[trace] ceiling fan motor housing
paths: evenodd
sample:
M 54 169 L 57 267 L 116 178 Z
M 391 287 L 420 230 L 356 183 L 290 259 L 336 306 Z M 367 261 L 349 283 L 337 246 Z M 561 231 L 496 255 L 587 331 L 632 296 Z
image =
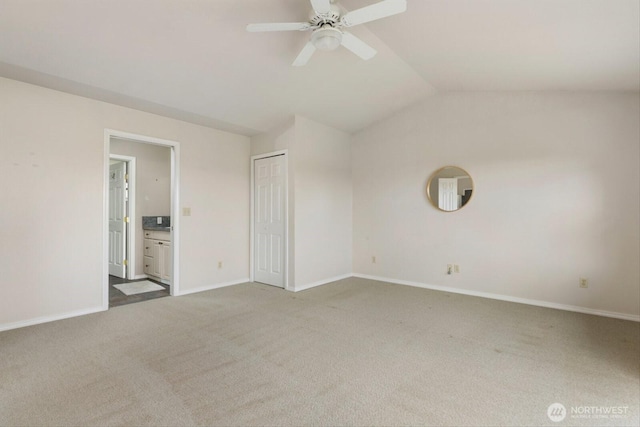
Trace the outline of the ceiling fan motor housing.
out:
M 331 8 L 329 12 L 325 14 L 318 14 L 312 10 L 309 16 L 309 23 L 313 26 L 327 24 L 334 26 L 339 22 L 341 14 L 338 6 L 334 4 L 331 4 Z

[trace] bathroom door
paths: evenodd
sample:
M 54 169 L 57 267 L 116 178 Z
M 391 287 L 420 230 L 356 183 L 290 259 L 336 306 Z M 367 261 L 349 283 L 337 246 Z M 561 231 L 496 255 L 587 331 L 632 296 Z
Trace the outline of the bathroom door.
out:
M 126 166 L 126 162 L 120 162 L 110 165 L 109 182 L 109 274 L 121 278 L 126 278 L 126 225 Z

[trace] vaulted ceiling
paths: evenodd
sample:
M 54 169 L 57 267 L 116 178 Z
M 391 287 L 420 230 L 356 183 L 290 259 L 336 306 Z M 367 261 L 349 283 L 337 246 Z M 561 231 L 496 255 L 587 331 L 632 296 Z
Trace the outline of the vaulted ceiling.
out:
M 352 133 L 440 91 L 542 91 L 640 90 L 640 0 L 408 0 L 408 12 L 349 29 L 379 52 L 373 59 L 365 62 L 343 48 L 330 52 L 317 52 L 305 67 L 291 67 L 292 62 L 308 39 L 310 33 L 294 32 L 248 33 L 245 28 L 248 23 L 305 21 L 311 8 L 307 0 L 0 0 L 0 75 L 243 134 L 254 135 L 286 121 L 292 114 L 298 114 Z M 376 0 L 339 0 L 344 9 L 353 10 L 376 2 Z

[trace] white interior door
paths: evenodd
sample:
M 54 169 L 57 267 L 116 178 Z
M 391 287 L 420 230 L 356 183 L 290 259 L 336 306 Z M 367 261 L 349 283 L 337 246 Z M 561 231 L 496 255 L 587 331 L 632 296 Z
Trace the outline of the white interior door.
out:
M 285 226 L 285 160 L 284 155 L 255 160 L 254 166 L 254 281 L 284 288 Z
M 458 203 L 457 178 L 439 178 L 438 196 L 439 204 L 440 209 L 447 211 L 454 211 L 459 208 Z
M 126 213 L 126 162 L 120 162 L 110 165 L 109 184 L 109 274 L 117 277 L 126 278 L 126 266 L 125 262 L 126 254 L 126 225 L 125 221 Z

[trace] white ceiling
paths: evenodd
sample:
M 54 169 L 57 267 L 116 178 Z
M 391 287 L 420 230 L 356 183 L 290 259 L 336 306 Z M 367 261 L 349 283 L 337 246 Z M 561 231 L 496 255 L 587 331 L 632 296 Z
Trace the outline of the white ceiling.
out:
M 298 114 L 352 133 L 442 90 L 640 90 L 640 0 L 408 0 L 408 12 L 354 28 L 350 30 L 379 51 L 377 56 L 366 62 L 342 48 L 332 52 L 317 52 L 306 67 L 291 67 L 291 63 L 308 38 L 308 32 L 250 33 L 244 31 L 247 23 L 305 21 L 311 5 L 307 0 L 0 0 L 0 75 L 248 135 L 264 132 Z M 350 11 L 373 3 L 377 0 L 341 0 L 341 4 Z

